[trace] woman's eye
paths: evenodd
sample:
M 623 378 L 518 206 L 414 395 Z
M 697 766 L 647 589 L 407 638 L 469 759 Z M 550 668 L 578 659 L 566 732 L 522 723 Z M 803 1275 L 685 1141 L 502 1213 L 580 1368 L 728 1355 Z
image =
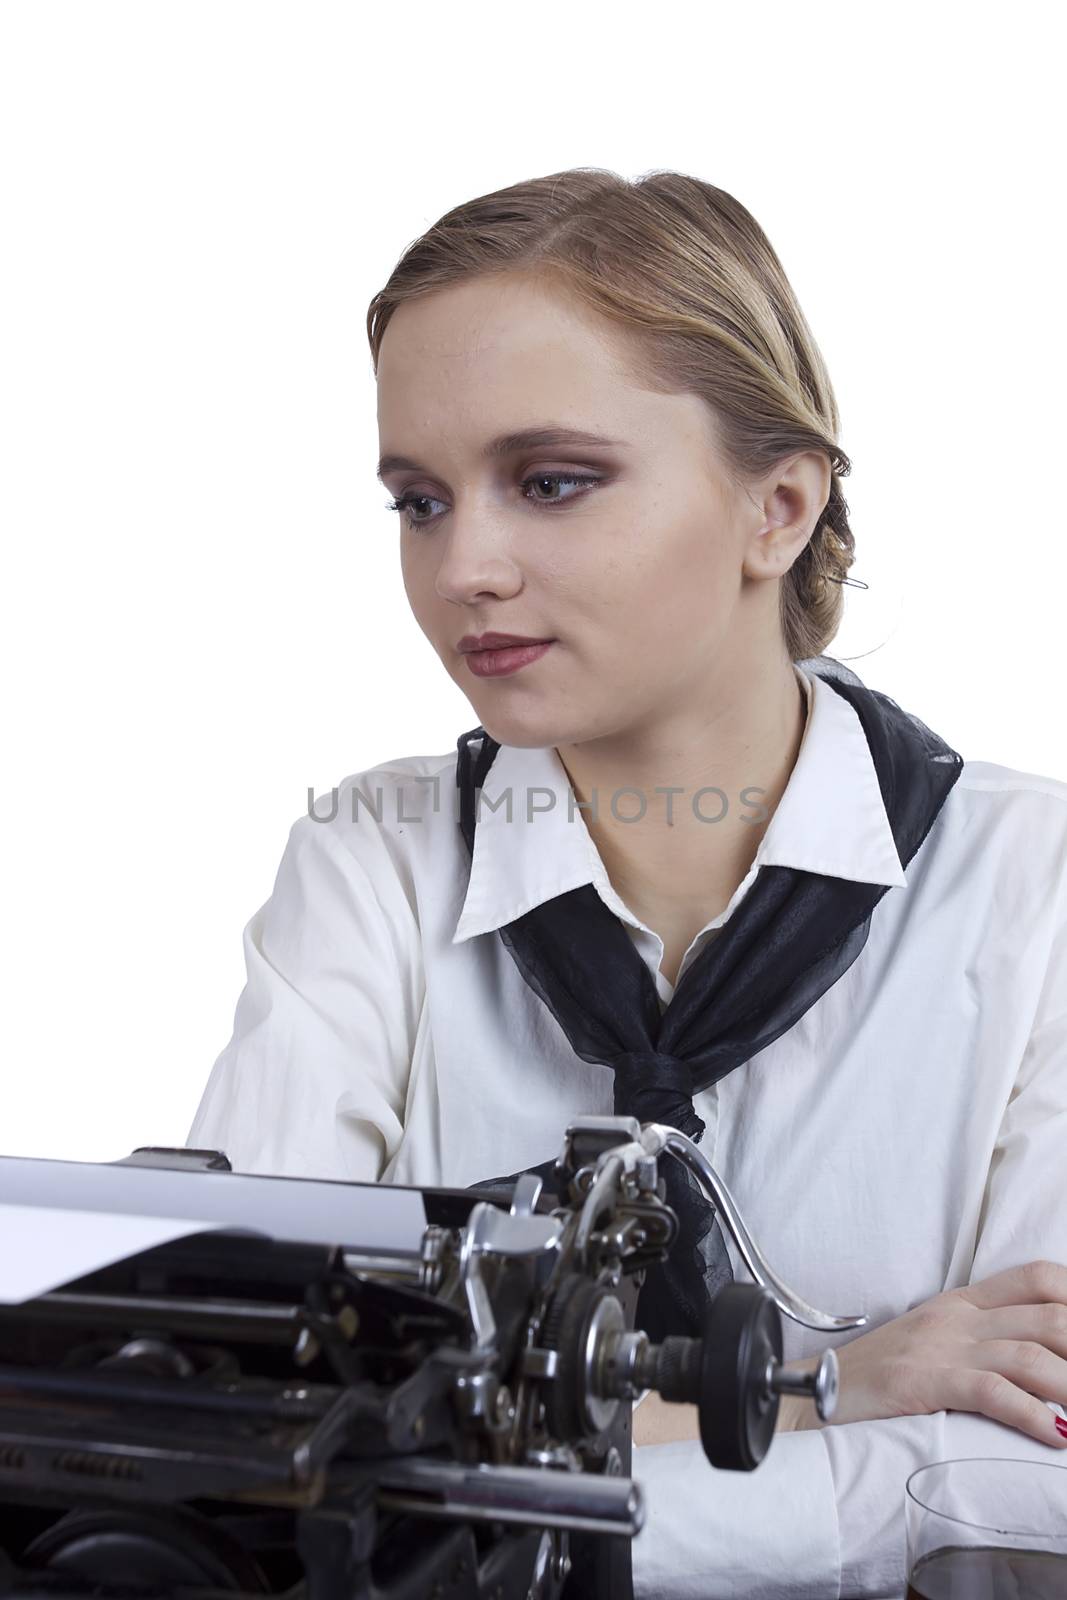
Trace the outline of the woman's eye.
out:
M 419 495 L 407 495 L 387 503 L 387 509 L 400 513 L 407 513 L 407 521 L 414 526 L 431 520 L 428 516 L 414 516 L 412 508 L 419 507 L 434 503 L 432 497 Z
M 551 473 L 539 473 L 528 476 L 521 484 L 524 498 L 541 505 L 559 504 L 580 497 L 602 481 L 598 478 L 586 475 Z M 392 511 L 406 514 L 406 520 L 411 527 L 423 526 L 433 520 L 432 515 L 419 514 L 415 509 L 443 503 L 425 495 L 405 495 L 387 503 L 387 508 Z M 539 495 L 531 495 L 526 492 L 532 486 L 560 485 L 574 484 L 586 486 L 573 495 L 561 496 L 557 493 L 544 498 Z
M 596 486 L 600 482 L 598 478 L 582 475 L 551 473 L 534 474 L 523 481 L 522 487 L 524 491 L 531 485 L 553 484 L 558 485 L 567 483 Z M 555 495 L 546 500 L 541 500 L 536 496 L 532 497 L 539 503 L 559 502 L 561 496 Z M 578 496 L 569 496 L 561 498 L 578 498 Z M 582 489 L 581 493 L 587 492 Z

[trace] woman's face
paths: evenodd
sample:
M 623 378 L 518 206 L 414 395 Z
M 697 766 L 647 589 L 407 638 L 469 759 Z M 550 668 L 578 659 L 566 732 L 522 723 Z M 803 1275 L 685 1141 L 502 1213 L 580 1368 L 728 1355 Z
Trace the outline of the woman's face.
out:
M 740 671 L 756 670 L 780 644 L 776 582 L 805 542 L 795 529 L 759 537 L 768 526 L 767 503 L 737 492 L 721 468 L 709 409 L 697 396 L 648 393 L 627 370 L 625 345 L 611 326 L 530 279 L 513 275 L 471 280 L 401 305 L 381 341 L 377 413 L 383 458 L 382 482 L 407 507 L 400 512 L 403 583 L 416 620 L 489 734 L 500 743 L 530 748 L 616 736 L 654 724 L 669 703 L 700 718 Z M 480 674 L 459 641 L 492 631 L 552 642 L 532 661 L 502 675 Z M 505 440 L 499 451 L 488 449 L 501 436 L 551 428 L 599 436 L 601 441 Z M 795 515 L 798 505 L 787 497 L 781 521 Z

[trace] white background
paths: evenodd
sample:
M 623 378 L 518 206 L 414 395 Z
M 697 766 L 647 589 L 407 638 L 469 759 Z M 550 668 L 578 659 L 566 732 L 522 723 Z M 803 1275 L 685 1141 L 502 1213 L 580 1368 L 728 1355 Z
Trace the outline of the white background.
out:
M 400 580 L 397 523 L 374 476 L 378 442 L 365 308 L 405 246 L 448 208 L 479 193 L 570 166 L 606 166 L 628 177 L 671 166 L 730 190 L 756 215 L 781 257 L 831 370 L 853 473 L 844 483 L 858 545 L 844 628 L 829 650 L 920 717 L 964 754 L 1067 779 L 1061 667 L 1067 570 L 1063 482 L 1062 43 L 1051 6 L 661 5 L 638 9 L 572 4 L 371 7 L 241 0 L 10 0 L 0 8 L 0 471 L 3 739 L 2 1153 L 104 1160 L 143 1144 L 182 1144 L 209 1070 L 227 1039 L 244 974 L 240 930 L 269 893 L 290 823 L 345 775 L 399 755 L 446 752 L 476 719 L 410 616 Z

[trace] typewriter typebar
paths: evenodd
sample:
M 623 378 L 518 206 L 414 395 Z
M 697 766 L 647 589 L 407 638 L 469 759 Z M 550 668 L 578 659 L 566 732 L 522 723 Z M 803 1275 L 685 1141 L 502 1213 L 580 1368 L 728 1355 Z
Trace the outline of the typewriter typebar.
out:
M 753 1471 L 771 1446 L 781 1393 L 809 1394 L 823 1418 L 833 1414 L 837 1361 L 829 1349 L 813 1374 L 783 1367 L 782 1315 L 827 1333 L 863 1325 L 865 1317 L 821 1313 L 778 1279 L 749 1234 L 727 1189 L 695 1144 L 674 1129 L 621 1117 L 579 1117 L 566 1129 L 551 1191 L 531 1172 L 506 1190 L 423 1189 L 415 1236 L 406 1248 L 368 1247 L 345 1221 L 330 1244 L 213 1226 L 153 1245 L 22 1300 L 0 1300 L 0 1600 L 281 1595 L 302 1600 L 617 1600 L 632 1596 L 631 1545 L 644 1520 L 641 1486 L 631 1475 L 631 1402 L 646 1391 L 697 1406 L 703 1449 L 714 1467 Z M 637 1296 L 649 1267 L 667 1260 L 679 1228 L 661 1177 L 668 1161 L 680 1161 L 713 1205 L 752 1276 L 710 1298 L 700 1338 L 667 1337 L 658 1345 L 634 1325 Z M 90 1210 L 143 1209 L 153 1184 L 176 1183 L 200 1194 L 263 1184 L 294 1199 L 305 1179 L 232 1174 L 222 1152 L 144 1148 L 115 1163 L 25 1163 L 43 1183 L 52 1168 L 109 1185 Z M 337 1183 L 338 1216 L 360 1215 L 349 1204 L 390 1186 Z M 15 1189 L 15 1158 L 0 1158 L 0 1222 Z

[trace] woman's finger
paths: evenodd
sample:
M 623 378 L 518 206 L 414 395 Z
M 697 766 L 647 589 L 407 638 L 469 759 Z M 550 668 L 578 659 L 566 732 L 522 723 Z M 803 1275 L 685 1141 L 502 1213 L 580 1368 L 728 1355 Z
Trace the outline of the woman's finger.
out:
M 973 1364 L 999 1373 L 1027 1392 L 1041 1399 L 1051 1399 L 1067 1406 L 1067 1361 L 1047 1349 L 1042 1342 L 1023 1339 L 983 1339 L 968 1358 Z
M 1067 1265 L 1045 1259 L 1039 1259 L 1003 1270 L 977 1282 L 949 1292 L 982 1310 L 1007 1306 L 1046 1302 L 1058 1302 L 1067 1306 Z
M 1003 1340 L 1035 1341 L 1054 1354 L 1067 1360 L 1067 1306 L 1052 1301 L 1036 1305 L 1022 1305 L 992 1309 L 983 1313 L 977 1335 L 981 1342 Z
M 939 1375 L 938 1386 L 944 1409 L 980 1414 L 1006 1425 L 1034 1439 L 1067 1450 L 1067 1438 L 1057 1431 L 1053 1411 L 1040 1400 L 1027 1393 L 1001 1373 L 982 1369 L 945 1368 Z

